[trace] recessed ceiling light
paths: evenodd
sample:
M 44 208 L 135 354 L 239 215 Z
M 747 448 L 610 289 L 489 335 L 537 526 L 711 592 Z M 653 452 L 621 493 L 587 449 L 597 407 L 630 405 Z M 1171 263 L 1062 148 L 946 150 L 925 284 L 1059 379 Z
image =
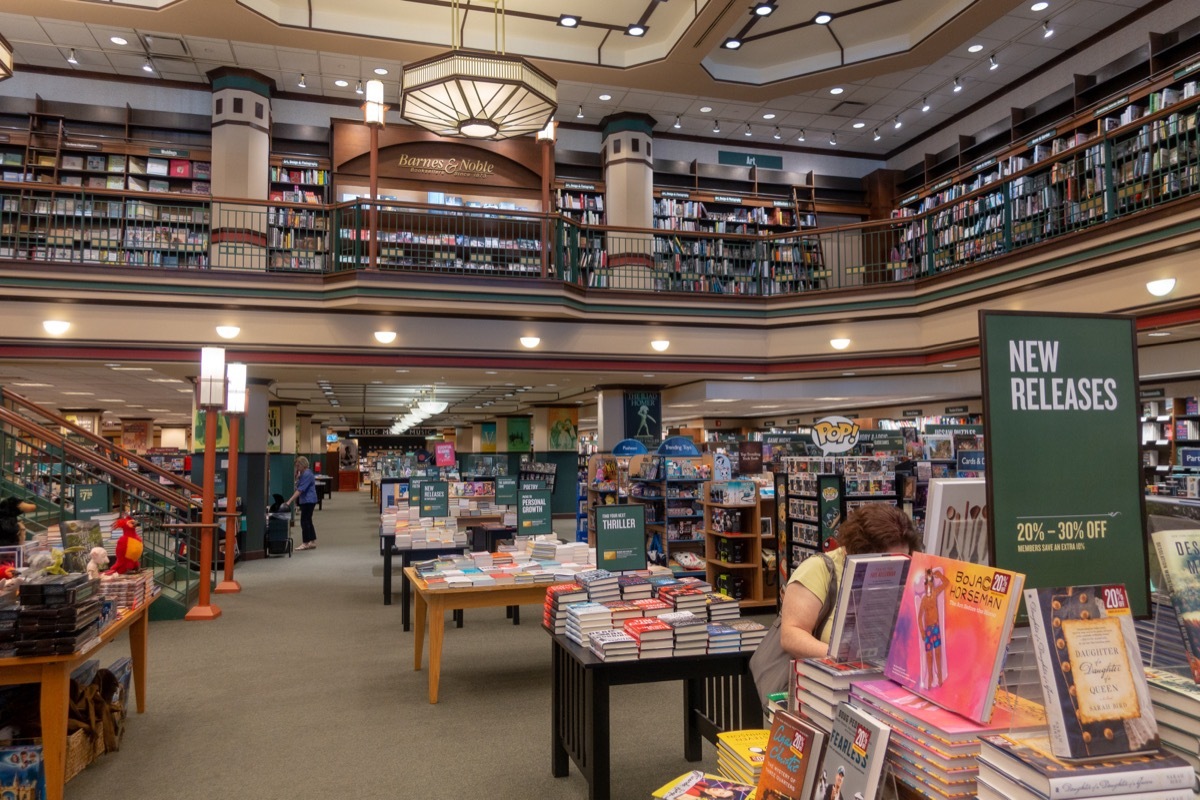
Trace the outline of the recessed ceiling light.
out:
M 955 363 L 949 363 L 945 364 L 942 364 L 943 368 L 951 369 L 952 368 L 957 368 L 958 365 Z
M 94 392 L 78 391 L 64 391 L 60 393 L 67 396 L 94 396 Z M 140 405 L 135 407 L 141 407 Z
M 635 23 L 628 26 L 626 30 L 626 35 L 637 37 L 643 36 L 648 31 L 647 27 L 637 23 Z
M 776 114 L 768 112 L 763 114 L 762 117 L 765 120 L 771 120 L 776 118 Z
M 1154 331 L 1147 334 L 1150 337 L 1156 337 L 1154 338 L 1163 337 L 1167 337 L 1171 335 L 1171 333 L 1166 331 Z
M 237 337 L 240 333 L 240 327 L 231 325 L 224 325 L 220 326 L 217 326 L 215 330 L 220 337 L 224 339 L 232 339 Z
M 744 376 L 743 375 L 742 380 L 746 380 L 749 381 L 754 380 L 757 378 L 754 376 Z
M 664 352 L 670 347 L 670 341 L 665 339 L 657 339 L 650 342 L 652 348 L 658 352 Z
M 118 398 L 98 398 L 96 402 L 109 403 L 122 403 L 126 402 L 125 400 Z
M 374 338 L 381 344 L 390 344 L 395 340 L 397 335 L 395 331 L 380 330 L 374 332 Z
M 564 14 L 559 17 L 558 25 L 563 27 L 574 28 L 578 26 L 580 21 L 580 17 L 574 15 Z
M 657 375 L 652 373 L 646 373 L 648 374 L 643 374 L 643 377 L 649 378 L 653 378 Z
M 1035 12 L 1039 12 L 1044 10 L 1049 7 L 1049 2 L 1036 2 L 1031 5 L 1030 9 Z
M 599 95 L 598 99 L 602 101 L 606 101 L 611 100 L 611 94 L 604 93 Z
M 403 374 L 405 373 L 409 373 L 410 370 L 406 369 L 396 369 L 395 372 Z
M 860 129 L 864 127 L 866 123 L 860 121 L 858 122 L 853 123 L 852 127 L 856 129 Z
M 487 371 L 485 371 L 485 374 L 490 375 L 494 375 L 498 374 L 497 371 L 491 370 Z
M 342 87 L 348 87 L 348 81 L 341 79 L 335 81 L 335 86 Z
M 851 371 L 849 372 L 843 372 L 842 375 L 845 376 L 855 376 L 856 374 L 857 373 Z
M 741 44 L 740 38 L 732 37 L 725 40 L 722 45 L 723 48 L 733 50 L 740 48 Z
M 830 23 L 834 17 L 830 14 L 825 12 L 820 12 L 813 17 L 813 22 L 820 25 L 824 25 Z
M 380 67 L 373 70 L 375 74 L 380 75 L 386 75 L 390 72 L 385 68 Z
M 753 8 L 753 13 L 759 16 L 769 16 L 775 9 L 773 2 L 764 1 L 756 4 Z
M 114 44 L 121 46 L 124 46 L 128 44 L 128 42 L 124 37 L 114 35 L 110 37 L 110 41 Z
M 703 106 L 699 109 L 701 113 L 709 113 L 713 110 L 711 106 Z
M 830 340 L 830 346 L 837 350 L 843 350 L 849 347 L 851 340 L 847 338 L 835 338 Z
M 46 333 L 56 336 L 62 335 L 70 329 L 71 325 L 69 322 L 61 320 L 44 320 L 43 327 Z
M 968 47 L 968 53 L 975 53 L 979 52 L 983 49 L 983 45 L 979 44 L 974 44 Z
M 536 348 L 540 342 L 540 338 L 535 336 L 526 336 L 520 338 L 520 342 L 523 347 L 530 349 Z
M 834 87 L 829 90 L 831 94 L 835 95 L 839 95 L 844 92 L 844 88 L 840 87 Z
M 40 383 L 15 383 L 14 386 L 25 388 L 43 388 L 50 387 L 52 384 Z

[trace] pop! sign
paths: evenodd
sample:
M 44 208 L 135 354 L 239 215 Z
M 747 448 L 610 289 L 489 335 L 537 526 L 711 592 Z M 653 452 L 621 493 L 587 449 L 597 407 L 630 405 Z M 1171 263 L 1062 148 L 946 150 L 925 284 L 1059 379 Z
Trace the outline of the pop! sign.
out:
M 823 455 L 829 455 L 849 452 L 857 445 L 859 438 L 859 425 L 854 421 L 848 418 L 839 416 L 824 417 L 812 426 L 812 438 L 815 444 L 822 449 Z

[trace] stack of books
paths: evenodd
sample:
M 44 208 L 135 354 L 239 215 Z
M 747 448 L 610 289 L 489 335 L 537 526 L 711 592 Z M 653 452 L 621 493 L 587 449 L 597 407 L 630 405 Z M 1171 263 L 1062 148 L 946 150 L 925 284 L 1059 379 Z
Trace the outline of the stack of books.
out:
M 582 646 L 588 646 L 588 636 L 591 632 L 613 629 L 611 611 L 600 603 L 585 602 L 572 604 L 567 607 L 567 621 L 565 633 L 570 640 Z
M 708 654 L 734 653 L 740 652 L 741 646 L 741 640 L 740 633 L 735 629 L 722 623 L 708 623 L 707 627 L 708 641 Z
M 928 797 L 968 797 L 975 794 L 979 769 L 980 735 L 1045 728 L 1047 719 L 1041 706 L 1002 691 L 998 692 L 988 724 L 981 724 L 938 706 L 887 679 L 852 683 L 850 705 L 866 711 L 891 726 L 887 760 L 897 781 Z
M 647 617 L 626 620 L 623 624 L 623 630 L 637 642 L 639 658 L 644 659 L 670 657 L 673 653 L 674 629 L 669 625 L 656 618 Z
M 766 634 L 767 628 L 759 622 L 747 619 L 738 619 L 726 623 L 731 627 L 739 631 L 741 640 L 741 651 L 746 652 L 756 650 Z
M 1179 756 L 1200 772 L 1200 688 L 1189 675 L 1183 676 L 1167 671 L 1147 668 L 1145 672 L 1161 742 L 1167 751 Z
M 663 614 L 673 612 L 673 606 L 656 598 L 649 598 L 631 601 L 642 610 L 643 617 L 655 617 Z
M 621 592 L 621 599 L 629 601 L 651 598 L 652 594 L 652 588 L 647 578 L 636 574 L 626 574 L 618 577 L 618 582 Z
M 556 560 L 557 547 L 560 543 L 554 539 L 538 539 L 531 542 L 530 556 L 535 560 L 542 561 L 547 561 Z
M 565 634 L 568 614 L 567 609 L 569 604 L 584 602 L 588 599 L 586 593 L 577 583 L 564 583 L 547 587 L 545 596 L 543 620 L 544 625 L 558 635 Z
M 721 622 L 741 618 L 740 602 L 732 597 L 722 594 L 712 593 L 706 596 L 709 622 Z
M 718 771 L 722 776 L 734 781 L 751 785 L 757 785 L 761 776 L 769 741 L 770 731 L 766 729 L 745 729 L 719 733 L 717 747 Z
M 793 661 L 792 702 L 789 707 L 799 710 L 823 731 L 830 732 L 837 704 L 849 701 L 851 681 L 875 680 L 881 676 L 882 668 L 862 662 L 839 662 L 827 657 L 819 659 L 813 658 Z
M 977 791 L 980 800 L 1049 800 L 1053 798 L 1071 798 L 1075 800 L 1105 797 L 1154 798 L 1158 800 L 1194 800 L 1195 773 L 1190 764 L 1177 756 L 1158 751 L 1143 755 L 1108 757 L 1098 761 L 1068 762 L 1052 756 L 1050 738 L 1043 733 L 988 735 L 981 737 Z
M 670 603 L 675 611 L 687 611 L 707 617 L 707 597 L 705 593 L 695 588 L 681 584 L 673 586 L 664 586 L 658 591 L 657 599 Z
M 609 608 L 612 613 L 613 624 L 614 628 L 620 628 L 625 620 L 639 618 L 643 617 L 642 609 L 630 601 L 620 600 L 604 601 L 602 604 Z
M 674 632 L 674 645 L 673 654 L 678 656 L 703 655 L 707 653 L 708 639 L 707 623 L 705 619 L 697 616 L 688 611 L 678 611 L 659 615 L 658 619 L 671 626 Z
M 617 576 L 605 569 L 593 569 L 576 573 L 575 580 L 587 590 L 589 600 L 596 603 L 616 600 L 620 600 L 620 589 Z
M 607 662 L 630 661 L 639 659 L 639 649 L 637 641 L 623 630 L 601 630 L 588 633 L 589 646 L 592 652 L 600 659 Z

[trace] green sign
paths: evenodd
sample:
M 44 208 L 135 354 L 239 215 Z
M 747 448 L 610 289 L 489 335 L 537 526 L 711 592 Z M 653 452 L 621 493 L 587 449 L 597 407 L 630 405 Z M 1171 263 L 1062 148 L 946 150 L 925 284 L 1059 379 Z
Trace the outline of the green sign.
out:
M 1135 328 L 1133 317 L 1090 315 L 1058 315 L 982 311 L 980 320 L 985 425 L 988 431 L 987 472 L 989 542 L 993 566 L 1025 573 L 1027 588 L 1093 584 L 1125 584 L 1134 615 L 1145 616 L 1149 610 L 1149 579 L 1144 524 Z
M 647 568 L 647 559 L 643 505 L 636 503 L 626 505 L 596 506 L 596 566 L 614 572 L 633 570 L 643 570 Z
M 111 509 L 110 488 L 107 484 L 99 483 L 95 484 L 74 484 L 75 520 L 90 520 L 96 515 L 108 513 Z
M 843 490 L 841 476 L 834 474 L 820 474 L 818 478 L 818 507 L 820 534 L 822 546 L 830 538 L 836 536 L 843 517 Z
M 542 480 L 528 479 L 521 479 L 519 483 L 518 491 L 539 491 L 547 489 L 546 481 Z
M 723 165 L 747 167 L 754 166 L 766 169 L 783 170 L 783 157 L 741 152 L 718 150 L 718 163 Z
M 924 430 L 924 434 L 929 435 L 946 435 L 963 434 L 984 435 L 984 426 L 980 425 L 961 425 L 930 423 L 925 425 Z
M 858 447 L 860 451 L 868 450 L 873 453 L 895 453 L 904 452 L 906 446 L 902 432 L 894 430 L 860 429 L 858 435 Z
M 550 492 L 545 490 L 523 491 L 518 493 L 518 534 L 523 535 L 552 534 L 551 496 Z
M 426 480 L 419 484 L 420 512 L 419 517 L 449 517 L 448 492 L 448 483 L 444 481 L 432 481 Z
M 499 505 L 515 505 L 517 501 L 517 491 L 518 479 L 514 476 L 498 476 L 495 480 L 495 502 Z

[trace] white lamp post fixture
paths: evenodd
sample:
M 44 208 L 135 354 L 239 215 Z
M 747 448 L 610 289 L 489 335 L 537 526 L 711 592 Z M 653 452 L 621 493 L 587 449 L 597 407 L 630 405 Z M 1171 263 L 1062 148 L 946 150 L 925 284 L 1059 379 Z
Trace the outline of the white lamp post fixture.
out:
M 225 405 L 225 375 L 224 348 L 214 347 L 203 347 L 201 353 L 201 366 L 200 389 L 198 402 L 202 407 L 219 407 Z

